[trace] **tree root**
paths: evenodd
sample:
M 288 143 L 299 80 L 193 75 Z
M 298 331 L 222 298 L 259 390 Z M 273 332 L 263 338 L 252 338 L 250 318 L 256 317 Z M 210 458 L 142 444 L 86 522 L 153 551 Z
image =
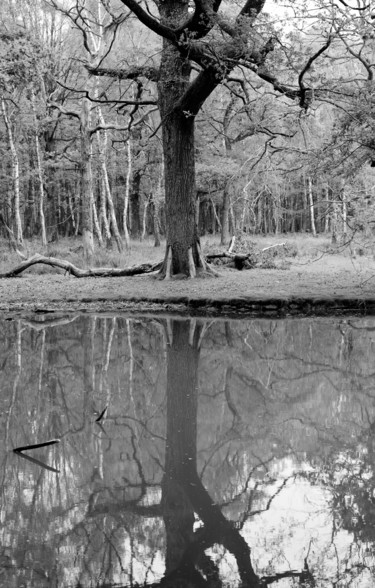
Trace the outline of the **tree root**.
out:
M 198 241 L 197 248 L 198 260 L 194 260 L 193 249 L 191 246 L 188 250 L 188 269 L 186 273 L 182 273 L 172 274 L 172 249 L 170 245 L 168 246 L 165 257 L 157 277 L 160 280 L 173 280 L 186 279 L 198 277 L 217 277 L 221 274 L 215 270 L 207 261 L 202 252 L 199 242 Z
M 37 264 L 42 264 L 65 270 L 65 272 L 78 278 L 91 277 L 116 277 L 131 276 L 155 272 L 161 268 L 162 262 L 151 264 L 145 264 L 124 268 L 97 268 L 81 269 L 66 260 L 43 256 L 39 254 L 35 255 L 24 261 L 18 266 L 7 272 L 0 274 L 0 278 L 8 278 L 15 277 L 30 267 Z

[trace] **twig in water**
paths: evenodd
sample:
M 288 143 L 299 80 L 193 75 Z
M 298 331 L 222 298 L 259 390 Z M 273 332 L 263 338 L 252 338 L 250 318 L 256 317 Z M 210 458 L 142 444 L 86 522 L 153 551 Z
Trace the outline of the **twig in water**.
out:
M 102 411 L 98 417 L 95 422 L 99 423 L 105 415 L 105 414 L 107 410 L 108 406 L 106 406 L 103 411 Z

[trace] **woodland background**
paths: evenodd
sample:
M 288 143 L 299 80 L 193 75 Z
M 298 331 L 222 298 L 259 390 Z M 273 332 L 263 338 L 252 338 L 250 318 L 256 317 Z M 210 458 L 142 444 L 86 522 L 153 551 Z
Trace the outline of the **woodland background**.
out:
M 62 238 L 81 236 L 83 153 L 90 159 L 94 232 L 99 247 L 129 248 L 130 239 L 139 240 L 152 235 L 157 247 L 166 231 L 163 198 L 163 163 L 155 84 L 138 74 L 140 70 L 158 63 L 161 41 L 141 24 L 119 0 L 74 0 L 60 3 L 54 0 L 4 0 L 0 26 L 0 156 L 0 234 L 19 250 L 27 239 L 41 239 L 42 246 Z M 375 21 L 370 7 L 360 0 L 351 11 L 345 3 L 330 3 L 330 10 L 317 9 L 319 2 L 267 3 L 257 25 L 264 38 L 272 34 L 274 49 L 267 58 L 268 66 L 285 83 L 298 82 L 306 90 L 303 105 L 276 91 L 268 82 L 240 67 L 207 100 L 197 118 L 197 220 L 202 235 L 219 234 L 224 245 L 233 234 L 274 234 L 288 232 L 330 233 L 334 242 L 346 243 L 354 234 L 372 238 L 375 187 L 373 167 L 375 163 L 374 110 Z M 90 66 L 120 70 L 130 64 L 135 73 L 131 78 L 91 76 Z M 84 126 L 88 101 L 91 124 Z M 329 33 L 330 45 L 318 55 Z

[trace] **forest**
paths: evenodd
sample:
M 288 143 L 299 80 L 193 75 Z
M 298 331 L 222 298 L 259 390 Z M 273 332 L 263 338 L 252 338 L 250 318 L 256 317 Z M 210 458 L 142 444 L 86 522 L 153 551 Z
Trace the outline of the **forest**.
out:
M 199 269 L 206 268 L 200 245 L 200 236 L 217 235 L 225 246 L 233 235 L 295 233 L 328 234 L 334 243 L 348 243 L 354 234 L 371 239 L 375 190 L 374 176 L 375 158 L 374 119 L 375 14 L 366 0 L 309 0 L 189 1 L 81 0 L 4 0 L 0 28 L 0 151 L 0 236 L 22 255 L 25 240 L 38 239 L 42 247 L 63 238 L 80 238 L 88 264 L 96 248 L 126 250 L 131 243 L 153 236 L 155 247 L 167 240 L 162 276 L 183 272 L 193 277 Z

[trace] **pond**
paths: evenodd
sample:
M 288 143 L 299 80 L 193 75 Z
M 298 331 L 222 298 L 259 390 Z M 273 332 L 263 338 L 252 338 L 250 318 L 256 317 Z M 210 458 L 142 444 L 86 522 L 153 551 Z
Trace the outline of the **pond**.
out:
M 375 585 L 375 318 L 210 320 L 155 316 L 98 315 L 46 316 L 1 321 L 0 361 L 1 369 L 0 421 L 2 438 L 0 446 L 0 586 L 10 588 L 146 586 L 235 587 L 277 586 L 368 587 Z

